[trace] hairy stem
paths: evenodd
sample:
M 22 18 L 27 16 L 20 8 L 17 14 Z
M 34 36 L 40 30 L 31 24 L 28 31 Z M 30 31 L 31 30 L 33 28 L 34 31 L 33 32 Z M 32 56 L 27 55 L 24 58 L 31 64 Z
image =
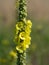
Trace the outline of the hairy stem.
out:
M 26 0 L 19 0 L 19 21 L 24 21 L 25 18 L 26 20 L 27 14 L 27 9 L 26 4 Z
M 26 52 L 21 53 L 17 52 L 17 65 L 26 65 Z
M 25 22 L 24 19 L 26 19 L 27 15 L 27 9 L 26 4 L 26 0 L 19 0 L 19 19 L 18 17 L 20 23 L 21 21 L 24 22 Z M 18 50 L 17 53 L 17 65 L 26 65 L 26 61 L 25 63 L 26 57 L 26 52 L 25 51 L 22 53 L 21 54 Z

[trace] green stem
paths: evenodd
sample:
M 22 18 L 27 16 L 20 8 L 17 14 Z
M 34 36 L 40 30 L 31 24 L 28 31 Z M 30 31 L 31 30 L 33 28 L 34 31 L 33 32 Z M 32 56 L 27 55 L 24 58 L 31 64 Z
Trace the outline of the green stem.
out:
M 26 52 L 20 53 L 17 51 L 17 65 L 26 65 Z
M 26 0 L 19 0 L 19 19 L 18 17 L 20 23 L 21 21 L 24 22 L 25 22 L 24 19 L 26 19 L 27 15 L 27 11 L 26 4 Z M 26 65 L 26 61 L 25 63 L 26 57 L 26 52 L 21 53 L 20 54 L 18 50 L 17 52 L 17 65 Z
M 26 4 L 26 0 L 19 0 L 19 21 L 25 21 L 22 19 L 26 19 L 27 15 L 27 9 Z

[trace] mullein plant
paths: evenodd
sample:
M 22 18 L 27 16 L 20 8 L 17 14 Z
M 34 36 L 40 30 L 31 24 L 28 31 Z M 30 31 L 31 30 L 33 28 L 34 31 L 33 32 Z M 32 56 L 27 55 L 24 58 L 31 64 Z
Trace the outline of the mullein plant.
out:
M 26 0 L 21 0 L 17 1 L 19 2 L 19 8 L 18 13 L 19 11 L 18 22 L 16 24 L 16 31 L 15 40 L 16 46 L 17 60 L 17 65 L 26 65 L 26 60 L 25 62 L 26 58 L 26 52 L 27 48 L 29 48 L 30 43 L 31 39 L 30 35 L 32 23 L 31 21 L 26 19 L 27 17 L 27 8 L 26 4 L 27 6 Z

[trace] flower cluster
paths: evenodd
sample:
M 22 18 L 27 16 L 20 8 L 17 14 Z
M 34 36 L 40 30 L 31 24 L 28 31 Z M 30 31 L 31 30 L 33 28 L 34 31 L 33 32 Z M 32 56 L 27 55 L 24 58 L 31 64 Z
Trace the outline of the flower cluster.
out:
M 25 22 L 17 22 L 16 27 L 16 34 L 15 38 L 16 46 L 16 50 L 20 52 L 20 53 L 24 53 L 22 52 L 24 51 L 28 48 L 29 48 L 31 37 L 30 36 L 31 28 L 32 24 L 30 20 L 28 20 L 24 23 Z

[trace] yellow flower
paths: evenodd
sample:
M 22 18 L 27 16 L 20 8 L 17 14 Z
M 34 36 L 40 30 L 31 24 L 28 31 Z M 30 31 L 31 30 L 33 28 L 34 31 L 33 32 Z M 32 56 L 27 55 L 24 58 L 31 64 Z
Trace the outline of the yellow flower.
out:
M 16 25 L 16 30 L 21 30 L 22 27 L 23 29 L 23 22 L 18 22 Z
M 25 52 L 26 48 L 30 48 L 28 47 L 30 46 L 24 43 L 20 44 L 22 45 L 22 50 L 24 50 Z
M 19 35 L 19 38 L 23 40 L 25 40 L 25 32 L 21 32 Z
M 31 28 L 32 24 L 33 23 L 29 20 L 28 19 L 26 23 L 29 28 Z
M 28 49 L 30 44 L 31 38 L 30 37 L 26 37 L 24 41 L 24 42 L 21 43 L 22 48 L 25 50 L 27 47 Z
M 20 52 L 21 53 L 23 53 L 23 51 L 21 47 L 22 46 L 16 46 L 16 50 Z
M 26 26 L 25 31 L 27 34 L 28 35 L 30 35 L 31 30 L 30 29 L 28 26 Z
M 29 48 L 29 45 L 26 45 L 26 48 Z
M 31 37 L 27 36 L 24 42 L 26 45 L 30 45 Z

